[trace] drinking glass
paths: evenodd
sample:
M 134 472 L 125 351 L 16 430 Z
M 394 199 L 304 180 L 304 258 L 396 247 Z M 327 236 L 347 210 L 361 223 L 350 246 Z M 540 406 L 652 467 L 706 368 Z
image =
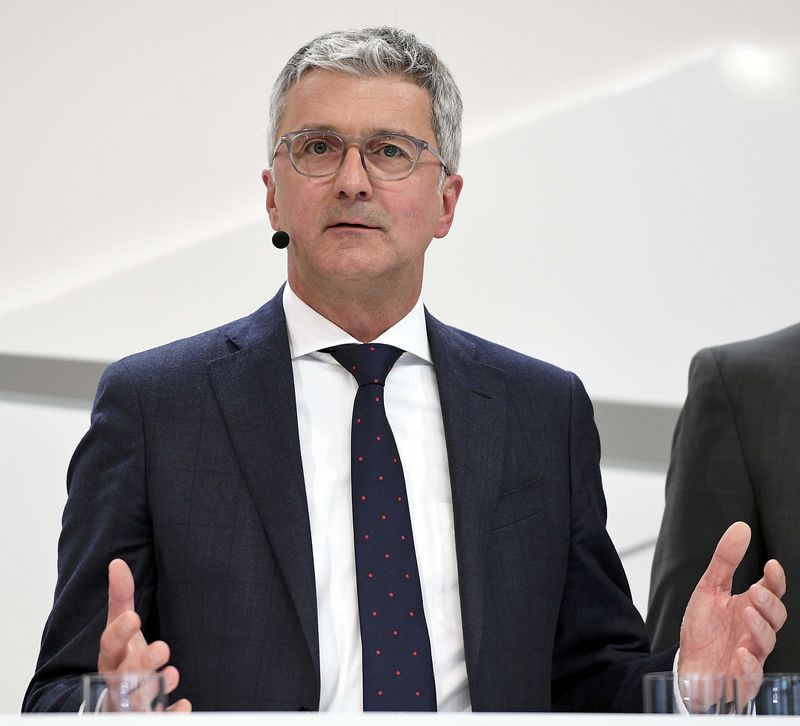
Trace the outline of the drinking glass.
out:
M 743 676 L 737 677 L 735 683 L 737 713 L 741 715 L 800 715 L 800 673 L 765 673 L 763 677 L 755 676 L 751 677 Z
M 646 713 L 698 715 L 718 714 L 727 713 L 726 700 L 726 679 L 724 674 L 692 673 L 678 675 L 673 672 L 646 673 L 643 680 L 644 709 Z
M 107 674 L 99 673 L 85 674 L 83 678 L 84 714 L 124 712 L 149 712 L 164 711 L 167 704 L 163 675 L 159 673 L 150 671 Z

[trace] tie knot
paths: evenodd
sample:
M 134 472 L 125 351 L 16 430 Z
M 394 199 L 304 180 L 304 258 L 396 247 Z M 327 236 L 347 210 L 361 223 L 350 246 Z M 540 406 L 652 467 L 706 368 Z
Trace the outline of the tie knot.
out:
M 404 351 L 391 345 L 372 343 L 367 344 L 349 344 L 333 347 L 328 350 L 335 360 L 353 375 L 360 386 L 371 384 L 385 385 L 385 380 L 393 366 Z

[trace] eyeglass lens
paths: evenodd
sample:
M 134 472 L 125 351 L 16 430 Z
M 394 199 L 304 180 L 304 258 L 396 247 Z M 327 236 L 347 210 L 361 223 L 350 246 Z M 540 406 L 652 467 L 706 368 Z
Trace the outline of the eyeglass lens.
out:
M 416 162 L 418 155 L 417 145 L 411 140 L 400 136 L 383 134 L 371 137 L 364 142 L 364 160 L 368 174 L 376 178 L 386 180 L 399 179 L 408 175 Z M 289 150 L 296 169 L 302 174 L 309 176 L 326 176 L 334 174 L 338 169 L 345 151 L 345 145 L 338 136 L 322 132 L 301 133 L 292 139 Z

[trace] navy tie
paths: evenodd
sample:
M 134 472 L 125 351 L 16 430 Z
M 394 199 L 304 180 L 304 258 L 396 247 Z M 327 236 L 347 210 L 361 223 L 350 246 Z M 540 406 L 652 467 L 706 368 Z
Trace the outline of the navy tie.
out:
M 351 471 L 356 572 L 363 661 L 363 707 L 365 711 L 436 711 L 436 696 L 429 637 L 425 619 L 403 470 L 384 406 L 384 385 L 386 377 L 403 351 L 395 347 L 381 344 L 350 344 L 328 349 L 332 356 L 355 377 L 358 385 L 353 411 L 351 442 Z

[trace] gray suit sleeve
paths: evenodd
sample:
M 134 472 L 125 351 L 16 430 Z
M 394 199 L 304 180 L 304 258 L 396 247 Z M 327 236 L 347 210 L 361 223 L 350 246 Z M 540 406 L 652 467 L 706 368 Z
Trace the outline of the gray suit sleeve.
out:
M 652 569 L 647 624 L 655 651 L 678 641 L 683 614 L 694 587 L 706 568 L 720 536 L 733 521 L 743 520 L 753 528 L 753 542 L 761 541 L 756 502 L 737 426 L 735 412 L 712 349 L 704 349 L 696 355 L 690 367 L 688 395 L 674 434 L 671 460 L 666 482 L 666 503 Z M 759 554 L 752 545 L 734 577 L 734 591 L 739 592 L 760 578 Z

